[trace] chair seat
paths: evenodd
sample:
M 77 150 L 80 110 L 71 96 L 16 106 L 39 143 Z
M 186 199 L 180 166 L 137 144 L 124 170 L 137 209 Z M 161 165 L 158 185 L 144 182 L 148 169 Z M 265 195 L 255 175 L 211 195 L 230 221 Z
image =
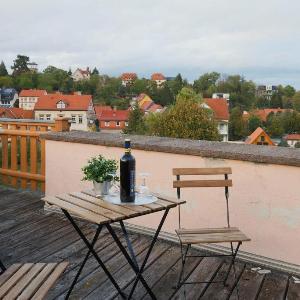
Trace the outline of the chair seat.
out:
M 250 239 L 236 227 L 225 227 L 221 228 L 211 228 L 189 229 L 177 229 L 176 232 L 182 244 L 191 244 L 212 243 L 235 242 L 251 241 Z
M 59 277 L 64 271 L 69 263 L 63 262 L 61 263 L 35 263 L 15 264 L 8 268 L 0 277 L 0 299 L 16 299 L 16 298 L 25 300 L 28 299 L 43 299 L 49 290 L 54 284 Z

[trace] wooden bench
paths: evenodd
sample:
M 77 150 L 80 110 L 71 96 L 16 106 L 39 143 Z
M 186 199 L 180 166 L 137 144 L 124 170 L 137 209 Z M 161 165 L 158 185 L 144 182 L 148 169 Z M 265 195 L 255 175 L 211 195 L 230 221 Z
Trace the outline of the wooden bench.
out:
M 22 300 L 31 299 L 44 299 L 46 295 L 49 290 L 55 283 L 59 277 L 64 271 L 69 263 L 63 262 L 61 263 L 35 263 L 15 264 L 8 268 L 0 277 L 0 299 L 5 299 L 9 300 L 16 299 Z

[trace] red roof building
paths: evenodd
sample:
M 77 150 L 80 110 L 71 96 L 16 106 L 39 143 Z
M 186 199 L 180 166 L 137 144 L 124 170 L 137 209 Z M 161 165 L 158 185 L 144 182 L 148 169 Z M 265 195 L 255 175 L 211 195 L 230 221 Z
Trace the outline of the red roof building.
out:
M 289 134 L 284 137 L 284 139 L 285 139 L 289 146 L 294 147 L 295 147 L 295 144 L 300 142 L 300 134 L 296 133 L 292 134 Z
M 128 84 L 132 84 L 137 78 L 137 74 L 135 73 L 124 73 L 121 75 L 122 85 L 127 86 Z
M 222 98 L 223 99 L 204 98 L 204 103 L 213 111 L 215 119 L 220 120 L 229 120 L 229 113 L 228 104 L 227 100 Z
M 151 76 L 151 80 L 156 82 L 156 83 L 158 87 L 162 85 L 166 80 L 165 76 L 163 74 L 159 73 L 153 73 Z
M 21 90 L 20 95 L 19 93 L 19 97 L 40 97 L 47 94 L 47 91 L 46 90 L 32 89 L 29 89 L 25 90 Z
M 21 108 L 0 108 L 0 118 L 4 118 L 19 119 L 34 119 L 34 111 L 32 110 L 25 110 Z
M 96 114 L 99 121 L 100 127 L 101 129 L 108 130 L 121 130 L 125 128 L 128 124 L 128 120 L 130 111 L 128 110 L 102 110 L 100 114 Z
M 245 142 L 246 144 L 263 145 L 275 146 L 274 142 L 271 139 L 267 133 L 260 127 L 258 127 L 247 139 Z
M 19 108 L 21 108 L 25 110 L 34 110 L 35 105 L 39 98 L 45 95 L 47 95 L 47 91 L 45 90 L 31 89 L 27 89 L 29 90 L 22 90 L 19 95 Z
M 251 114 L 259 117 L 261 121 L 266 122 L 269 115 L 272 113 L 274 114 L 283 113 L 287 111 L 293 111 L 290 109 L 283 109 L 279 108 L 275 109 L 276 108 L 272 108 L 268 109 L 263 109 L 251 111 L 250 113 L 246 111 L 243 112 L 243 118 L 247 120 L 250 116 Z
M 78 68 L 76 69 L 72 75 L 72 77 L 74 81 L 78 81 L 83 80 L 90 79 L 91 73 L 89 69 L 89 67 L 87 67 L 86 70 L 85 70 Z

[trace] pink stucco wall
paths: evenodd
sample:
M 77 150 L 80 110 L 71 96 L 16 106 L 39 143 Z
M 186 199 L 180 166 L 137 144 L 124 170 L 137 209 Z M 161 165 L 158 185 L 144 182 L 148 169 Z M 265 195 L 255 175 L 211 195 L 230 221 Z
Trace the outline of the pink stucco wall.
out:
M 208 167 L 231 166 L 233 171 L 233 187 L 230 191 L 231 226 L 237 226 L 251 238 L 251 242 L 243 244 L 242 250 L 279 260 L 300 265 L 300 195 L 299 191 L 300 179 L 300 168 L 289 166 L 262 164 L 232 160 L 205 158 L 197 156 L 183 155 L 137 150 L 132 150 L 137 162 L 137 173 L 146 172 L 151 174 L 148 180 L 148 184 L 153 191 L 176 196 L 176 190 L 172 188 L 172 177 L 171 170 L 175 167 Z M 61 142 L 46 140 L 46 195 L 53 195 L 66 192 L 77 191 L 92 187 L 92 183 L 80 181 L 82 177 L 81 168 L 90 157 L 101 154 L 108 158 L 119 159 L 124 150 L 120 148 Z M 187 189 L 182 191 L 182 198 L 187 199 L 187 204 L 182 206 L 182 223 L 184 227 L 210 227 L 226 225 L 224 189 L 207 188 L 205 189 Z M 161 213 L 157 213 L 133 219 L 133 223 L 149 227 L 157 227 Z M 169 215 L 163 230 L 174 233 L 174 229 L 178 226 L 178 218 L 177 209 L 173 209 Z M 140 183 L 139 177 L 136 184 Z

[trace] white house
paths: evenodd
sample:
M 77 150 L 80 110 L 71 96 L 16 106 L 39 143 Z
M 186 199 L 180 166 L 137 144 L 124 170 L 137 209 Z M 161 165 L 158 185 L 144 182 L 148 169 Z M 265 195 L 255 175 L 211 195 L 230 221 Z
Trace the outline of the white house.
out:
M 45 90 L 31 89 L 27 89 L 29 90 L 22 90 L 19 95 L 19 108 L 23 108 L 25 110 L 34 110 L 35 105 L 38 100 L 41 96 L 47 95 L 47 91 Z
M 215 99 L 226 99 L 228 102 L 230 98 L 230 94 L 228 93 L 213 93 L 212 98 Z
M 127 86 L 128 85 L 133 84 L 133 83 L 137 78 L 137 74 L 135 73 L 123 73 L 121 76 L 122 84 L 123 86 Z
M 89 69 L 89 68 L 88 66 L 86 70 L 85 70 L 78 68 L 73 72 L 72 77 L 74 81 L 78 81 L 83 80 L 90 79 L 91 73 Z
M 288 135 L 284 137 L 284 138 L 290 147 L 295 147 L 295 145 L 298 141 L 300 144 L 300 134 L 288 134 Z
M 53 120 L 58 117 L 66 117 L 70 118 L 71 122 L 71 130 L 79 130 L 88 131 L 91 125 L 93 124 L 96 117 L 92 99 L 92 95 L 80 95 L 76 94 L 72 95 L 54 94 L 49 94 L 40 98 L 35 107 L 35 119 L 42 120 Z
M 156 85 L 158 86 L 156 87 L 161 87 L 164 83 L 165 81 L 166 83 L 166 79 L 164 75 L 160 73 L 153 73 L 151 76 L 151 80 L 154 81 L 155 81 Z

